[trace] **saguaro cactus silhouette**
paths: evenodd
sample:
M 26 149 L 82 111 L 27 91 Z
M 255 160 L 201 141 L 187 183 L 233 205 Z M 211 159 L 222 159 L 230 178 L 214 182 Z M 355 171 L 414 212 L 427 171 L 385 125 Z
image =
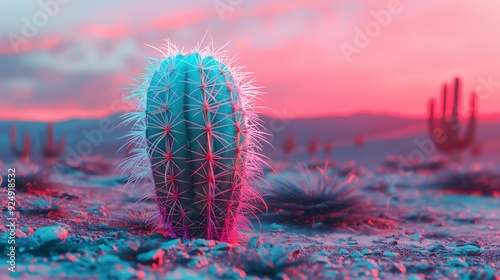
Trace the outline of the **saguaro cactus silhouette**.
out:
M 31 159 L 32 149 L 32 145 L 30 135 L 27 131 L 23 135 L 22 145 L 21 143 L 22 148 L 20 148 L 17 144 L 17 128 L 13 123 L 10 127 L 10 144 L 11 150 L 12 152 L 21 163 L 29 163 Z
M 129 182 L 133 184 L 139 183 L 144 176 L 155 183 L 143 185 L 151 186 L 153 195 L 157 202 L 159 226 L 171 236 L 185 238 L 205 238 L 236 242 L 241 238 L 238 228 L 247 227 L 247 219 L 243 216 L 254 209 L 253 200 L 260 197 L 250 188 L 250 180 L 262 174 L 259 140 L 264 139 L 259 129 L 259 120 L 252 107 L 253 101 L 259 92 L 239 69 L 230 65 L 234 62 L 221 51 L 210 46 L 206 48 L 197 47 L 187 53 L 168 42 L 162 59 L 153 59 L 143 79 L 139 79 L 139 86 L 125 99 L 134 101 L 137 106 L 137 112 L 129 114 L 124 122 L 133 122 L 129 143 L 134 142 L 139 152 L 126 160 L 125 168 L 144 166 L 143 173 L 136 172 Z
M 42 149 L 42 154 L 46 160 L 50 163 L 54 163 L 57 159 L 57 158 L 63 154 L 66 146 L 66 141 L 65 137 L 61 137 L 59 141 L 60 142 L 56 144 L 56 142 L 54 132 L 54 124 L 52 123 L 48 123 L 47 125 L 46 136 L 46 140 L 45 145 Z
M 471 145 L 473 143 L 476 129 L 476 96 L 474 92 L 471 96 L 470 102 L 471 112 L 467 127 L 464 136 L 461 136 L 461 125 L 459 117 L 459 110 L 460 82 L 459 78 L 456 78 L 454 84 L 454 95 L 453 106 L 450 114 L 447 102 L 447 86 L 443 85 L 442 103 L 442 115 L 439 121 L 435 116 L 434 110 L 435 100 L 430 100 L 430 110 L 428 122 L 429 130 L 431 137 L 435 144 L 438 150 L 450 155 L 451 159 L 455 161 L 460 161 L 460 152 Z

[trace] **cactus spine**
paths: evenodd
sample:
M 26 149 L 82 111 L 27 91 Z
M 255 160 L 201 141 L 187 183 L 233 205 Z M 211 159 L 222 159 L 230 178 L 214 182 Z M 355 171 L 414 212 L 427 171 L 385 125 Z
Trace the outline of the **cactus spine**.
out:
M 152 60 L 145 76 L 139 80 L 139 86 L 125 99 L 137 104 L 137 111 L 128 115 L 125 121 L 133 123 L 129 144 L 135 144 L 137 153 L 129 157 L 125 163 L 125 168 L 137 166 L 145 167 L 128 181 L 133 184 L 149 179 L 151 183 L 142 184 L 146 188 L 151 187 L 149 193 L 155 197 L 158 207 L 159 226 L 171 236 L 185 238 L 203 238 L 237 242 L 241 237 L 237 229 L 248 226 L 244 215 L 254 210 L 250 203 L 259 196 L 249 186 L 251 180 L 262 173 L 259 151 L 262 134 L 258 129 L 260 123 L 251 106 L 258 91 L 246 81 L 246 76 L 230 66 L 232 60 L 226 57 L 224 53 L 211 47 L 194 49 L 190 52 L 179 51 L 174 45 L 168 42 L 164 58 Z
M 42 148 L 42 153 L 46 160 L 50 163 L 54 163 L 58 157 L 62 155 L 65 149 L 66 143 L 66 139 L 63 137 L 61 137 L 58 144 L 56 144 L 56 142 L 54 132 L 54 127 L 53 123 L 48 123 L 47 126 L 46 143 L 45 147 Z
M 25 163 L 26 164 L 30 162 L 32 151 L 32 147 L 31 140 L 30 136 L 28 132 L 25 132 L 23 135 L 22 148 L 19 148 L 17 144 L 17 128 L 15 125 L 11 125 L 10 128 L 10 144 L 11 150 L 21 163 Z
M 461 126 L 458 113 L 459 109 L 460 80 L 456 77 L 454 88 L 454 97 L 452 110 L 450 116 L 447 104 L 447 86 L 443 85 L 442 103 L 442 115 L 439 121 L 435 118 L 434 107 L 434 100 L 430 100 L 430 111 L 428 123 L 431 138 L 439 150 L 450 155 L 451 159 L 455 161 L 460 161 L 459 152 L 468 147 L 473 143 L 476 129 L 476 95 L 472 93 L 470 103 L 471 111 L 469 121 L 463 137 L 460 136 L 460 130 Z

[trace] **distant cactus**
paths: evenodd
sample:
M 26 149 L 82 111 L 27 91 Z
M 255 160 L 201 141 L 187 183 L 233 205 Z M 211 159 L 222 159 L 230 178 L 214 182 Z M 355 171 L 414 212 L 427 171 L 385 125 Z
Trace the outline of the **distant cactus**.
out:
M 308 148 L 308 154 L 309 152 L 311 162 L 315 161 L 317 152 L 318 152 L 320 144 L 319 136 L 316 133 L 310 140 L 310 141 L 307 148 Z
M 246 79 L 246 75 L 230 65 L 233 61 L 218 49 L 198 47 L 187 53 L 168 42 L 163 59 L 152 59 L 143 80 L 138 78 L 139 86 L 125 99 L 137 104 L 137 112 L 128 114 L 124 123 L 133 123 L 129 143 L 135 143 L 138 153 L 129 157 L 124 164 L 124 169 L 145 167 L 130 178 L 129 184 L 139 184 L 145 178 L 155 184 L 143 184 L 147 188 L 151 185 L 159 210 L 159 227 L 170 236 L 184 238 L 203 238 L 237 242 L 242 237 L 238 231 L 242 227 L 248 230 L 248 220 L 243 216 L 255 209 L 254 200 L 260 197 L 250 188 L 250 180 L 262 174 L 259 140 L 265 138 L 258 129 L 260 122 L 251 105 L 259 92 Z
M 330 156 L 333 151 L 334 147 L 334 144 L 332 140 L 328 140 L 324 145 L 323 150 L 326 156 Z
M 465 135 L 461 138 L 460 131 L 461 126 L 459 118 L 459 104 L 460 82 L 459 78 L 456 78 L 455 81 L 453 105 L 451 115 L 449 113 L 449 109 L 447 106 L 447 89 L 446 85 L 443 86 L 442 105 L 442 115 L 439 121 L 436 119 L 434 113 L 434 100 L 430 100 L 430 111 L 428 123 L 430 135 L 438 150 L 450 155 L 451 159 L 455 161 L 460 161 L 459 153 L 468 147 L 473 143 L 476 129 L 476 95 L 472 93 L 470 104 L 471 108 L 471 112 L 468 125 L 465 131 Z
M 359 148 L 363 146 L 365 142 L 364 136 L 361 134 L 357 134 L 354 139 L 354 145 Z
M 22 148 L 20 148 L 17 144 L 17 128 L 15 125 L 11 125 L 10 128 L 10 145 L 12 153 L 14 154 L 19 161 L 20 162 L 26 164 L 30 162 L 31 160 L 32 149 L 32 145 L 30 135 L 27 131 L 23 135 Z
M 296 141 L 295 137 L 292 133 L 288 133 L 283 143 L 283 151 L 288 159 L 295 150 L 296 146 Z
M 46 140 L 45 147 L 42 148 L 42 153 L 45 159 L 50 163 L 54 163 L 57 159 L 59 157 L 63 154 L 66 146 L 66 139 L 63 137 L 61 137 L 58 144 L 56 144 L 56 142 L 54 134 L 54 127 L 53 123 L 48 123 L 47 126 Z

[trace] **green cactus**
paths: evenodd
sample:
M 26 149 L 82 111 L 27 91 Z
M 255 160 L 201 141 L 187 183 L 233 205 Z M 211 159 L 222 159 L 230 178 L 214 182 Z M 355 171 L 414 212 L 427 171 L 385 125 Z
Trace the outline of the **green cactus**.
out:
M 262 134 L 259 130 L 259 121 L 252 108 L 253 101 L 258 92 L 249 82 L 245 82 L 246 76 L 230 66 L 231 61 L 223 53 L 212 48 L 197 48 L 189 53 L 182 52 L 170 43 L 164 58 L 151 63 L 144 80 L 140 81 L 140 87 L 127 98 L 138 104 L 137 112 L 129 114 L 126 122 L 134 122 L 129 142 L 135 144 L 135 154 L 127 160 L 126 166 L 146 166 L 141 173 L 131 178 L 131 183 L 135 184 L 144 179 L 154 182 L 144 185 L 153 187 L 149 194 L 153 194 L 158 206 L 158 218 L 160 227 L 171 236 L 185 238 L 204 238 L 236 242 L 240 239 L 239 228 L 246 227 L 247 221 L 244 215 L 254 210 L 251 201 L 260 197 L 250 188 L 250 181 L 261 174 L 259 151 Z

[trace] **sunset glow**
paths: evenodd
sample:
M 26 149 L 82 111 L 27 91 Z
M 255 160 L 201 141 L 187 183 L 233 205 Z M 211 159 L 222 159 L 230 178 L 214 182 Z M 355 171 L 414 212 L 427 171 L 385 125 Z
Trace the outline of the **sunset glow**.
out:
M 500 101 L 500 58 L 497 54 L 500 44 L 499 18 L 500 4 L 496 1 L 473 2 L 469 1 L 305 1 L 300 0 L 263 3 L 242 3 L 236 6 L 216 7 L 212 2 L 186 1 L 165 5 L 161 1 L 146 6 L 142 3 L 131 1 L 90 5 L 74 1 L 60 6 L 45 23 L 33 21 L 35 15 L 45 11 L 37 2 L 21 6 L 2 1 L 4 23 L 0 28 L 0 73 L 0 119 L 55 120 L 74 118 L 95 118 L 117 113 L 115 104 L 130 85 L 132 76 L 141 73 L 146 64 L 145 56 L 154 57 L 161 54 L 147 45 L 160 47 L 167 38 L 181 46 L 191 47 L 204 38 L 226 46 L 229 55 L 237 55 L 239 63 L 256 77 L 256 83 L 267 93 L 261 103 L 263 114 L 290 118 L 352 114 L 358 112 L 371 112 L 420 117 L 426 115 L 428 99 L 439 97 L 442 84 L 460 75 L 463 82 L 462 96 L 466 97 L 474 90 L 479 92 L 479 107 L 482 114 L 498 113 Z M 134 17 L 127 17 L 134 11 L 141 11 Z

